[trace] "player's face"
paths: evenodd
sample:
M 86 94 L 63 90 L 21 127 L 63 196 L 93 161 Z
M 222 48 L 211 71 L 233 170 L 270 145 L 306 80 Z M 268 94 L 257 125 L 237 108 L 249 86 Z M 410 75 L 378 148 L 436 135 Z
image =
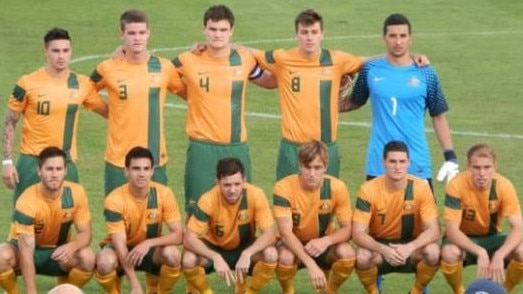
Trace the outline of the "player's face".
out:
M 141 54 L 147 51 L 147 45 L 150 33 L 147 23 L 128 23 L 124 25 L 124 30 L 120 31 L 120 36 L 124 47 L 127 52 L 134 55 Z
M 223 198 L 228 204 L 235 204 L 240 200 L 245 182 L 245 178 L 239 172 L 233 175 L 223 177 L 217 181 L 219 187 Z
M 391 151 L 393 152 L 388 152 L 386 158 L 382 161 L 385 169 L 385 176 L 394 181 L 399 181 L 405 179 L 407 174 L 407 170 L 409 165 L 409 159 L 406 152 L 396 151 Z
M 48 43 L 45 49 L 45 54 L 47 61 L 47 65 L 52 69 L 58 71 L 66 70 L 68 68 L 72 53 L 71 44 L 70 40 L 55 40 L 48 42 Z
M 299 23 L 297 28 L 296 37 L 297 41 L 298 39 L 300 53 L 306 56 L 312 56 L 318 53 L 321 46 L 321 42 L 323 38 L 323 33 L 320 22 L 316 22 L 311 25 L 307 25 Z
M 482 190 L 489 189 L 491 184 L 493 175 L 496 171 L 495 161 L 490 157 L 488 157 L 473 155 L 470 159 L 468 163 L 468 169 L 470 170 L 473 184 L 476 188 Z
M 129 183 L 131 186 L 137 189 L 142 189 L 147 187 L 152 176 L 154 172 L 151 162 L 149 158 L 134 158 L 136 159 L 131 159 L 130 164 L 128 168 L 126 166 L 125 170 Z
M 308 164 L 300 164 L 300 173 L 299 177 L 301 185 L 304 189 L 309 190 L 314 190 L 319 188 L 322 183 L 326 170 L 326 166 L 319 156 L 318 156 Z
M 60 190 L 64 181 L 66 174 L 66 168 L 64 158 L 59 156 L 55 156 L 47 159 L 42 166 L 37 171 L 44 189 L 51 193 Z
M 230 45 L 230 41 L 233 34 L 233 28 L 231 28 L 231 24 L 226 20 L 213 21 L 209 19 L 204 29 L 204 33 L 206 40 L 206 45 L 211 49 L 217 50 L 226 48 Z
M 406 55 L 410 54 L 409 49 L 411 42 L 411 35 L 409 32 L 408 25 L 391 25 L 387 26 L 387 32 L 383 38 L 387 48 L 388 54 L 396 58 L 403 57 Z

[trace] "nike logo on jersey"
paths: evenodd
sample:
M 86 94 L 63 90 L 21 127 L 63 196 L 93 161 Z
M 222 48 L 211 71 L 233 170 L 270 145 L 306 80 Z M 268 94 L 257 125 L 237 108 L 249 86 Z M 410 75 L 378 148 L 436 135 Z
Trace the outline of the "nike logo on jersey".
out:
M 382 77 L 374 77 L 374 82 L 379 82 L 384 80 L 386 78 Z
M 48 94 L 37 94 L 37 97 L 40 98 L 45 96 Z

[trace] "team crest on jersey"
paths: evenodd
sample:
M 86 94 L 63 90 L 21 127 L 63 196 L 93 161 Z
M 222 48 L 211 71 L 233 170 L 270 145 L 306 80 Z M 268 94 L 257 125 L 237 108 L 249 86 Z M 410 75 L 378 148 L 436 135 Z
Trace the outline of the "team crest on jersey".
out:
M 162 77 L 161 73 L 151 73 L 149 74 L 150 78 L 150 85 L 152 86 L 156 86 L 160 84 L 161 82 Z
M 329 68 L 324 68 L 322 71 L 322 75 L 326 76 L 330 76 L 332 73 L 331 69 Z
M 320 208 L 320 212 L 329 212 L 331 208 L 330 202 L 326 201 L 325 201 L 321 203 Z
M 238 216 L 238 220 L 240 221 L 244 221 L 248 219 L 249 217 L 248 212 L 246 211 L 240 211 Z
M 497 205 L 497 201 L 489 201 L 489 212 L 492 213 L 497 212 L 498 208 Z
M 408 86 L 413 87 L 418 87 L 420 85 L 420 81 L 417 77 L 413 76 L 411 76 L 408 81 Z
M 34 226 L 35 234 L 39 234 L 43 231 L 44 227 L 44 223 L 43 219 L 39 219 L 35 221 Z
M 78 90 L 71 90 L 69 94 L 69 99 L 77 99 L 79 96 Z
M 413 209 L 415 207 L 411 204 L 413 203 L 407 202 L 405 204 L 404 202 L 403 210 L 409 211 Z
M 148 219 L 151 221 L 157 221 L 159 217 L 159 214 L 157 212 L 153 211 L 152 213 L 151 211 L 148 215 Z

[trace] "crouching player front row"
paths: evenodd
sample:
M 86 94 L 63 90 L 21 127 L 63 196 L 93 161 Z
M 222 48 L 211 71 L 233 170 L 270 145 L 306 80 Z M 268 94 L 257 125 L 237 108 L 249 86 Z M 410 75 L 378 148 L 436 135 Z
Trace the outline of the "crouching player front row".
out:
M 113 190 L 104 200 L 104 211 L 106 228 L 108 235 L 101 243 L 102 249 L 96 256 L 95 280 L 110 294 L 116 294 L 121 293 L 121 277 L 124 273 L 129 281 L 132 294 L 143 293 L 142 287 L 135 271 L 146 271 L 146 293 L 170 293 L 175 282 L 179 279 L 181 271 L 180 263 L 181 259 L 181 254 L 176 245 L 181 245 L 183 236 L 183 228 L 177 202 L 171 189 L 161 184 L 151 181 L 154 170 L 154 161 L 152 153 L 148 149 L 141 147 L 134 147 L 126 154 L 124 171 L 129 182 Z M 162 235 L 162 224 L 167 226 L 168 232 Z
M 36 274 L 56 276 L 59 283 L 69 283 L 81 287 L 88 282 L 91 277 L 95 264 L 95 255 L 90 246 L 92 236 L 91 221 L 86 193 L 82 186 L 65 180 L 67 170 L 66 165 L 66 152 L 56 147 L 46 147 L 39 153 L 37 173 L 40 178 L 40 182 L 28 187 L 22 194 L 16 203 L 8 242 L 0 245 L 0 286 L 9 294 L 20 293 L 17 287 L 15 271 L 20 270 L 25 284 L 25 293 L 32 294 L 37 293 Z M 70 238 L 73 224 L 76 232 L 75 237 Z
M 352 225 L 352 236 L 354 243 L 358 246 L 356 256 L 356 272 L 367 293 L 377 294 L 376 278 L 379 274 L 383 275 L 392 272 L 416 272 L 415 282 L 409 293 L 421 293 L 437 272 L 440 258 L 440 248 L 439 243 L 440 231 L 437 208 L 433 194 L 426 181 L 407 174 L 409 163 L 409 153 L 405 143 L 398 141 L 391 141 L 384 146 L 382 163 L 386 169 L 384 174 L 362 184 L 359 190 Z

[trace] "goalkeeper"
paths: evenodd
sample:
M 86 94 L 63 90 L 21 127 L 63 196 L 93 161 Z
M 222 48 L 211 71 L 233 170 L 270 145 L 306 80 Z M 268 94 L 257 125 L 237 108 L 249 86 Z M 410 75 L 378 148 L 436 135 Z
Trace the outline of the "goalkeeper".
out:
M 366 169 L 367 179 L 371 179 L 384 173 L 381 156 L 384 145 L 391 140 L 401 140 L 407 144 L 411 155 L 411 161 L 408 173 L 427 180 L 432 188 L 432 174 L 431 159 L 425 131 L 424 117 L 427 109 L 431 118 L 433 128 L 443 152 L 445 161 L 438 173 L 437 181 L 451 180 L 458 172 L 458 164 L 456 155 L 454 151 L 448 122 L 445 114 L 449 109 L 436 72 L 432 66 L 416 67 L 412 60 L 409 48 L 412 41 L 411 26 L 409 20 L 402 14 L 391 14 L 385 21 L 383 27 L 383 39 L 387 49 L 386 56 L 367 61 L 360 72 L 353 89 L 351 96 L 340 103 L 340 111 L 348 111 L 357 109 L 365 104 L 370 97 L 372 108 L 372 125 L 370 139 L 367 152 Z

